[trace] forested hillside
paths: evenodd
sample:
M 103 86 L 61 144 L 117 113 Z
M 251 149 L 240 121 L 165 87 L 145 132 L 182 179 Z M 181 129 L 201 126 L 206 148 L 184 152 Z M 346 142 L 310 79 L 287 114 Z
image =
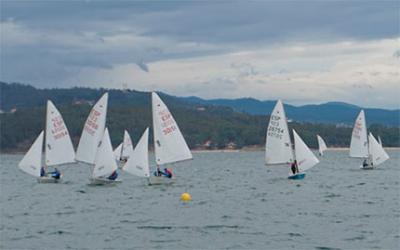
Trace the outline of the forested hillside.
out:
M 25 151 L 44 127 L 45 119 L 45 105 L 47 99 L 51 99 L 62 114 L 72 136 L 74 144 L 77 145 L 84 122 L 93 104 L 106 90 L 83 88 L 39 90 L 29 86 L 16 84 L 1 84 L 1 109 L 7 112 L 0 114 L 1 121 L 0 134 L 0 150 L 5 151 Z M 235 111 L 231 108 L 222 106 L 197 104 L 188 100 L 161 94 L 160 96 L 170 108 L 182 131 L 188 143 L 191 148 L 225 148 L 229 146 L 239 148 L 246 146 L 262 146 L 265 142 L 265 134 L 269 116 L 261 115 L 252 115 Z M 135 143 L 147 126 L 151 127 L 150 94 L 145 92 L 112 90 L 107 90 L 110 94 L 107 124 L 115 147 L 122 139 L 123 130 L 128 129 Z M 307 144 L 312 147 L 317 147 L 316 134 L 320 134 L 326 141 L 329 146 L 348 147 L 352 128 L 333 124 L 291 122 L 288 127 L 295 128 Z M 380 135 L 385 146 L 400 146 L 400 131 L 398 126 L 389 127 L 379 124 L 371 124 L 370 129 L 376 136 Z M 24 97 L 18 92 L 24 89 Z M 5 92 L 3 88 L 9 88 Z

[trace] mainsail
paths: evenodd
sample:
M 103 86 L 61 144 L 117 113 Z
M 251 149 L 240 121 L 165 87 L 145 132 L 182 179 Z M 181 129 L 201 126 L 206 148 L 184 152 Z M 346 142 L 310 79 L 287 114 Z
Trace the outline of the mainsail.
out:
M 93 176 L 94 178 L 103 177 L 107 175 L 109 175 L 118 168 L 116 161 L 114 157 L 110 138 L 109 133 L 107 127 L 104 132 L 102 140 L 97 152 L 95 160 L 95 165 L 93 171 Z
M 94 164 L 96 156 L 97 149 L 101 141 L 104 132 L 106 121 L 107 108 L 108 98 L 108 93 L 105 93 L 100 99 L 94 106 L 91 111 L 85 123 L 79 143 L 77 150 L 76 156 L 76 160 L 88 163 L 90 164 Z
M 167 107 L 160 98 L 154 91 L 152 94 L 152 106 L 153 124 L 154 140 L 156 161 L 157 165 L 171 163 L 191 159 L 193 158 L 191 153 L 181 132 L 176 122 Z
M 350 157 L 363 158 L 367 158 L 368 156 L 368 148 L 367 129 L 366 124 L 365 115 L 363 110 L 361 110 L 355 122 L 352 134 L 350 146 Z
M 317 139 L 319 148 L 319 153 L 322 157 L 324 151 L 327 149 L 326 143 L 325 142 L 322 138 L 321 136 L 317 135 Z
M 266 137 L 266 144 L 265 161 L 267 165 L 272 164 L 281 164 L 288 163 L 293 161 L 293 151 L 291 145 L 286 116 L 282 102 L 278 100 L 271 114 L 268 126 Z
M 47 166 L 51 166 L 58 165 L 75 162 L 75 154 L 69 133 L 67 128 L 61 115 L 57 109 L 51 101 L 48 101 L 47 104 L 46 127 L 45 146 L 45 162 Z
M 133 144 L 130 136 L 128 132 L 125 129 L 124 134 L 123 141 L 123 145 L 121 151 L 121 157 L 124 158 L 128 158 L 131 154 L 133 151 Z

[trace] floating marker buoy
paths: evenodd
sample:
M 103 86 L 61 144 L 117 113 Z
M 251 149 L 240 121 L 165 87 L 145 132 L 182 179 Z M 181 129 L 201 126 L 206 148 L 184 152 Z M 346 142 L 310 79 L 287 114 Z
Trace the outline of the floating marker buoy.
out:
M 181 200 L 185 202 L 191 201 L 192 199 L 191 195 L 188 193 L 186 192 L 181 195 Z

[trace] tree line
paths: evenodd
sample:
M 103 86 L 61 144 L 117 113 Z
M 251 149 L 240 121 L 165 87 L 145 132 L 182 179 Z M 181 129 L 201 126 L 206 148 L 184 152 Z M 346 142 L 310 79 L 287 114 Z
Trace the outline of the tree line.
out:
M 205 106 L 200 109 L 195 106 L 170 105 L 170 108 L 190 148 L 194 149 L 204 147 L 205 142 L 210 142 L 207 148 L 214 149 L 222 149 L 233 143 L 239 149 L 246 146 L 263 146 L 265 142 L 265 136 L 269 116 L 252 115 L 236 112 L 229 108 L 213 106 Z M 0 126 L 0 151 L 26 151 L 40 132 L 45 126 L 45 107 L 19 107 L 16 112 L 0 114 L 1 121 Z M 123 133 L 125 129 L 129 132 L 134 142 L 137 142 L 146 127 L 152 127 L 152 119 L 150 105 L 131 106 L 114 104 L 109 106 L 106 125 L 109 129 L 113 146 L 117 146 L 122 141 Z M 313 148 L 317 147 L 316 133 L 321 135 L 330 147 L 349 147 L 352 128 L 346 127 L 340 127 L 333 124 L 323 124 L 290 122 L 289 129 L 295 128 L 307 145 Z M 75 147 L 78 143 L 84 123 L 92 107 L 87 104 L 72 105 L 72 104 L 58 106 L 70 133 Z M 400 147 L 400 127 L 389 127 L 381 125 L 373 124 L 368 128 L 377 138 L 378 134 L 382 139 L 384 146 L 395 147 Z M 150 146 L 152 143 L 152 136 L 150 132 Z

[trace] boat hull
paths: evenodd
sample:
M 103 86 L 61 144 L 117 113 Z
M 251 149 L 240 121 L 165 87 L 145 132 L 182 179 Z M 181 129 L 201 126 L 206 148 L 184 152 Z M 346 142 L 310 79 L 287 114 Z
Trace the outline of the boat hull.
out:
M 306 173 L 299 173 L 292 175 L 288 176 L 288 179 L 296 180 L 300 180 L 305 178 Z
M 90 183 L 88 184 L 91 185 L 95 186 L 108 185 L 114 185 L 121 182 L 123 181 L 116 179 L 118 180 L 110 180 L 106 178 L 89 178 Z
M 38 177 L 37 180 L 38 183 L 59 183 L 62 181 L 62 177 L 61 175 L 59 179 L 56 179 L 50 176 L 44 176 L 42 177 Z
M 362 165 L 361 164 L 360 169 L 366 170 L 370 170 L 374 169 L 374 167 L 370 165 L 369 165 L 365 167 Z
M 161 176 L 160 177 L 156 176 L 150 176 L 148 179 L 148 184 L 151 185 L 169 185 L 175 183 L 175 179 L 176 180 L 174 177 L 170 178 L 165 177 Z

